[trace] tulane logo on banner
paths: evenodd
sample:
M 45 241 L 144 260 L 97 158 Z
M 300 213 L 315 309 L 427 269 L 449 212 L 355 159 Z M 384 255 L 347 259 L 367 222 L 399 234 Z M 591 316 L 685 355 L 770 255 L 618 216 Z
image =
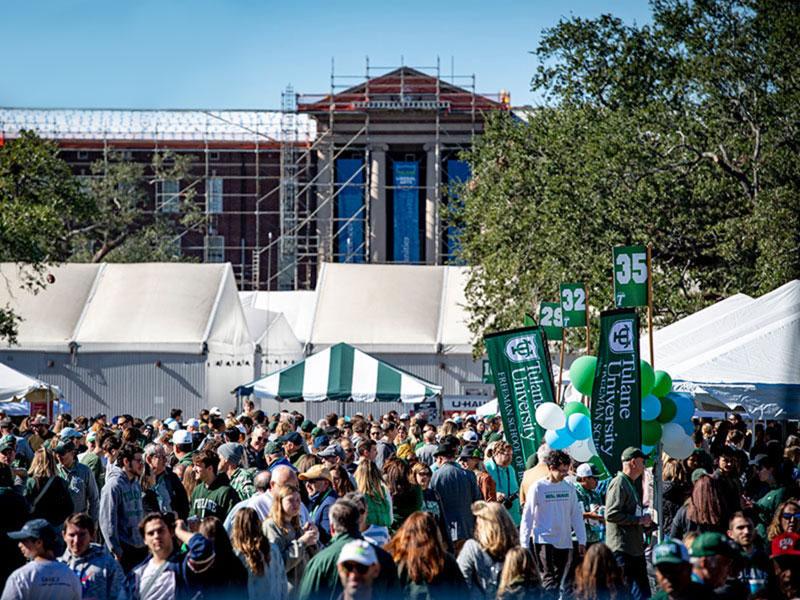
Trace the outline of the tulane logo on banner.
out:
M 609 333 L 608 345 L 611 351 L 616 354 L 627 354 L 633 352 L 634 336 L 634 322 L 631 318 L 614 322 Z
M 601 313 L 601 323 L 600 342 L 593 384 L 591 408 L 592 438 L 599 457 L 609 472 L 613 473 L 621 468 L 621 454 L 626 447 L 641 447 L 641 371 L 639 351 L 639 320 L 633 309 L 621 309 Z
M 544 436 L 544 431 L 535 421 L 535 410 L 541 403 L 554 401 L 554 390 L 549 358 L 544 335 L 540 327 L 534 326 L 491 334 L 486 337 L 485 343 L 496 390 L 500 412 L 503 421 L 505 436 L 513 450 L 513 463 L 519 478 L 524 471 L 526 459 L 535 453 Z
M 538 360 L 536 344 L 536 339 L 534 335 L 526 335 L 512 338 L 508 341 L 505 348 L 506 355 L 512 362 L 519 363 L 531 360 Z

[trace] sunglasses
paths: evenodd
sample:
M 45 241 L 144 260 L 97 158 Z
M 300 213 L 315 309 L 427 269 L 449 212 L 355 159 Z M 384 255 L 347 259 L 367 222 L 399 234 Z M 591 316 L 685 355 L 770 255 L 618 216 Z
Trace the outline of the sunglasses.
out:
M 348 573 L 352 572 L 356 572 L 362 575 L 366 574 L 369 569 L 369 566 L 360 563 L 354 562 L 346 562 L 341 564 Z
M 800 513 L 782 513 L 782 518 L 788 520 L 800 520 Z

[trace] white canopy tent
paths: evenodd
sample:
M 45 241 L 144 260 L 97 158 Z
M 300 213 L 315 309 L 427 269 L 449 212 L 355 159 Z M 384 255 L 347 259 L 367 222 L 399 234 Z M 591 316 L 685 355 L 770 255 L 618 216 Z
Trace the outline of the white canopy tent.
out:
M 721 401 L 728 410 L 743 409 L 757 416 L 800 418 L 800 299 L 800 281 L 794 280 L 756 299 L 734 296 L 654 334 L 656 367 L 670 373 L 678 390 L 692 392 L 697 402 Z M 645 356 L 646 340 L 642 340 L 642 351 Z M 688 326 L 683 322 L 692 319 Z

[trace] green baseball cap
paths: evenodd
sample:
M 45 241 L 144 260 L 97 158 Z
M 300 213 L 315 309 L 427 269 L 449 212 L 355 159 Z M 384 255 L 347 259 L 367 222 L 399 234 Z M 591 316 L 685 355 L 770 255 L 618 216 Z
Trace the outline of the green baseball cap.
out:
M 737 548 L 734 542 L 724 535 L 717 532 L 705 532 L 696 537 L 691 548 L 691 556 L 696 558 L 720 555 L 735 558 L 741 556 L 741 552 Z
M 653 547 L 652 560 L 654 567 L 663 564 L 686 564 L 690 563 L 690 558 L 689 553 L 685 546 L 680 542 L 676 540 L 668 540 Z
M 691 479 L 692 485 L 703 476 L 708 476 L 709 474 L 704 468 L 698 468 L 691 472 Z
M 285 453 L 284 452 L 281 442 L 274 441 L 269 443 L 265 446 L 264 453 L 266 455 L 281 454 Z
M 1 452 L 9 448 L 16 448 L 16 440 L 15 436 L 10 434 L 2 436 L 0 439 L 0 452 Z
M 621 459 L 623 463 L 624 462 L 629 461 L 638 458 L 646 459 L 647 457 L 644 453 L 640 448 L 633 447 L 629 447 L 622 451 Z

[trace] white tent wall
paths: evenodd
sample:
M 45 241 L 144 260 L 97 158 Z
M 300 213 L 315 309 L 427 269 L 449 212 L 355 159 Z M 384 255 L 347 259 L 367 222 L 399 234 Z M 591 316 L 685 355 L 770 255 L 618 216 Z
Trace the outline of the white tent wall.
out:
M 173 406 L 195 412 L 206 406 L 205 357 L 201 356 L 159 353 L 80 353 L 74 358 L 68 354 L 15 351 L 0 353 L 2 362 L 16 369 L 60 388 L 64 397 L 70 401 L 74 414 L 92 415 L 101 412 L 111 415 L 125 412 L 143 417 L 149 415 L 165 417 Z

